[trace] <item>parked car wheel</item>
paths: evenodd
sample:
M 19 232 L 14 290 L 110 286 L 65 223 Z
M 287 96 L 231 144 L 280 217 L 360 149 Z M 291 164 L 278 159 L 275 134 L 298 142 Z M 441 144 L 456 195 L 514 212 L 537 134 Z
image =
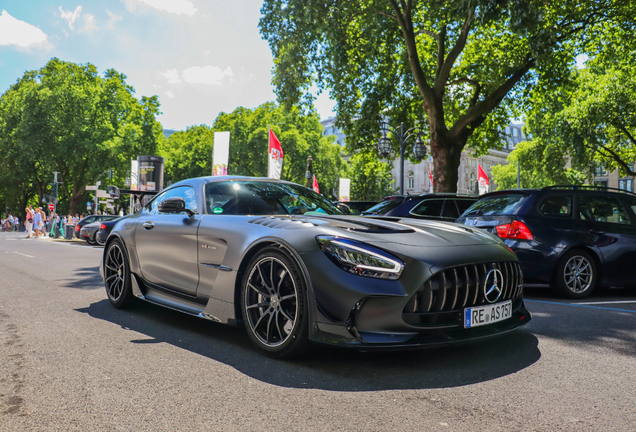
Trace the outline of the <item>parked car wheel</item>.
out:
M 266 248 L 250 261 L 243 281 L 242 294 L 242 310 L 247 331 L 250 338 L 256 346 L 271 356 L 279 358 L 296 356 L 305 351 L 307 343 L 308 324 L 305 293 L 306 287 L 299 266 L 278 248 Z
M 130 266 L 124 248 L 119 240 L 115 240 L 109 245 L 104 262 L 104 276 L 107 295 L 109 300 L 114 307 L 118 308 L 122 308 L 128 305 L 133 299 L 131 281 Z
M 596 264 L 591 255 L 585 251 L 576 249 L 567 252 L 561 259 L 557 267 L 554 281 L 552 287 L 557 293 L 569 298 L 577 299 L 587 297 L 595 290 L 598 279 L 598 274 Z
M 105 245 L 105 241 L 100 241 L 100 240 L 97 235 L 96 233 L 95 238 L 95 242 L 99 245 L 103 246 Z

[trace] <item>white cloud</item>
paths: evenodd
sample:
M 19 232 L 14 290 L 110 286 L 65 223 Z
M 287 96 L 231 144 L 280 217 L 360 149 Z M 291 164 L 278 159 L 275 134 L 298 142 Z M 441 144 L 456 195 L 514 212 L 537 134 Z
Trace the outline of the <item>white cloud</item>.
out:
M 197 10 L 191 1 L 187 0 L 123 0 L 129 10 L 133 11 L 136 7 L 136 3 L 142 3 L 153 8 L 175 14 L 180 15 L 194 16 Z
M 10 15 L 4 10 L 0 16 L 0 46 L 5 45 L 15 45 L 21 47 L 26 47 L 37 44 L 47 42 L 47 36 L 43 31 L 36 27 L 23 21 L 18 20 Z
M 177 84 L 181 83 L 178 72 L 176 69 L 172 69 L 162 73 L 161 74 L 161 75 L 168 79 L 168 83 L 175 84 Z
M 191 83 L 196 83 L 212 85 L 219 85 L 225 76 L 233 76 L 233 72 L 229 66 L 223 71 L 217 66 L 209 66 L 199 67 L 197 66 L 188 68 L 183 71 L 183 77 L 186 82 Z
M 89 34 L 98 29 L 94 16 L 90 14 L 84 14 L 83 18 L 84 24 L 84 28 L 79 32 L 84 33 L 89 33 Z
M 176 96 L 170 91 L 166 91 L 165 93 L 168 97 L 172 99 L 173 98 Z
M 82 9 L 82 6 L 77 6 L 75 10 L 73 12 L 69 11 L 71 10 L 65 11 L 60 5 L 59 10 L 62 18 L 67 20 L 69 25 L 70 30 L 74 30 L 74 24 L 76 20 L 80 17 Z
M 114 28 L 116 22 L 120 21 L 124 18 L 121 16 L 117 15 L 113 13 L 108 10 L 106 10 L 106 12 L 109 17 L 109 19 L 106 25 L 106 27 L 110 29 Z

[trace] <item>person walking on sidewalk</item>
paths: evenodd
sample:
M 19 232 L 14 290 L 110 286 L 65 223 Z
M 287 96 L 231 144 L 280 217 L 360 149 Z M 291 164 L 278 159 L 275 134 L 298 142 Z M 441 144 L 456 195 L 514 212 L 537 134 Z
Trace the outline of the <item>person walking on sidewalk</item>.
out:
M 36 209 L 34 213 L 33 220 L 33 229 L 35 230 L 35 234 L 36 238 L 39 238 L 42 234 L 41 229 L 42 217 L 39 209 Z
M 26 238 L 30 238 L 32 237 L 33 217 L 33 213 L 32 215 L 31 210 L 28 206 L 26 209 L 25 207 L 26 218 L 25 223 L 27 234 L 28 234 Z

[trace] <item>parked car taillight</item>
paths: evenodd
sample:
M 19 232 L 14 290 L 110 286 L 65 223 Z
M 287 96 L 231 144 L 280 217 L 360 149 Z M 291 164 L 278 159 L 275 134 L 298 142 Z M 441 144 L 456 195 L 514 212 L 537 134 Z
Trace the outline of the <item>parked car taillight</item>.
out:
M 75 231 L 80 231 L 81 227 L 78 225 L 75 226 Z
M 105 230 L 107 228 L 105 224 L 100 224 L 99 229 L 101 230 Z
M 533 236 L 530 231 L 528 227 L 522 222 L 518 221 L 512 221 L 510 224 L 500 225 L 496 227 L 497 234 L 500 238 L 509 239 L 529 240 L 533 240 Z

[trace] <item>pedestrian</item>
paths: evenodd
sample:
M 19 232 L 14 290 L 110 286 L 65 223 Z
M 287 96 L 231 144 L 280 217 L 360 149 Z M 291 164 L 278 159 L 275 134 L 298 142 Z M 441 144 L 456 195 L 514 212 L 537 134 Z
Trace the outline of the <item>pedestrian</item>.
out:
M 25 207 L 26 218 L 25 223 L 27 234 L 28 234 L 26 238 L 30 238 L 32 237 L 33 217 L 30 206 L 26 208 Z
M 43 235 L 42 234 L 41 229 L 43 223 L 41 214 L 41 210 L 39 208 L 35 210 L 34 209 L 33 222 L 33 229 L 35 230 L 35 234 L 36 238 L 38 238 Z

